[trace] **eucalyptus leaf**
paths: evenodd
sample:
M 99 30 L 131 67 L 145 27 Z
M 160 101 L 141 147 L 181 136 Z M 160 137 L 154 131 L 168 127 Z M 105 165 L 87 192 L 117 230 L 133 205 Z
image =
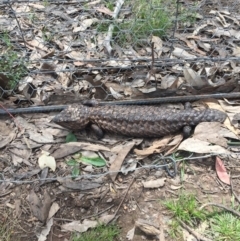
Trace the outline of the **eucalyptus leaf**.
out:
M 80 173 L 79 167 L 75 166 L 74 166 L 72 170 L 72 177 L 78 177 Z
M 67 160 L 67 165 L 70 166 L 74 166 L 78 165 L 78 162 L 76 160 L 72 159 L 68 161 Z
M 66 137 L 66 143 L 73 142 L 77 142 L 77 138 L 76 137 L 73 133 L 69 133 Z
M 105 166 L 106 164 L 105 160 L 100 157 L 95 157 L 91 158 L 86 156 L 83 156 L 80 158 L 81 162 L 82 162 L 86 164 L 90 164 L 94 166 L 101 167 Z

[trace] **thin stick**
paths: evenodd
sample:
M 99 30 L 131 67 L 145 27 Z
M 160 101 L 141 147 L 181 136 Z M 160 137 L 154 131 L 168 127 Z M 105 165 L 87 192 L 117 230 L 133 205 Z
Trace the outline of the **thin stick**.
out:
M 109 26 L 107 35 L 105 39 L 104 44 L 105 47 L 108 52 L 109 55 L 111 55 L 112 49 L 110 42 L 111 42 L 114 26 L 115 25 L 111 24 Z M 114 10 L 113 16 L 112 16 L 114 20 L 116 19 L 124 2 L 124 0 L 118 0 L 116 4 L 116 6 Z
M 214 206 L 225 209 L 226 210 L 234 214 L 240 218 L 240 213 L 232 209 L 220 204 L 214 203 L 207 203 L 203 205 L 198 209 L 201 210 L 207 206 Z
M 9 110 L 5 108 L 1 103 L 0 106 L 12 119 L 15 119 L 13 115 L 9 112 Z
M 15 12 L 13 8 L 12 9 L 12 5 L 10 1 L 7 1 L 10 3 L 8 3 L 11 10 L 15 18 L 20 31 L 24 45 L 26 46 L 24 47 L 28 47 L 26 45 L 26 43 L 22 29 L 17 17 Z
M 240 200 L 236 194 L 233 189 L 233 184 L 231 174 L 230 177 L 230 183 L 231 191 L 232 193 L 239 203 L 240 203 Z
M 116 216 L 122 204 L 125 199 L 127 194 L 135 179 L 135 176 L 132 181 L 129 185 L 127 190 L 123 198 L 116 211 L 114 215 Z
M 205 237 L 200 234 L 194 230 L 192 229 L 182 221 L 179 219 L 178 220 L 178 221 L 184 229 L 185 229 L 190 233 L 198 240 L 201 241 L 199 240 L 206 241 L 212 241 L 212 240 Z
M 83 218 L 81 219 L 85 219 L 97 216 L 107 211 L 113 207 L 114 205 L 109 206 L 111 207 L 106 208 L 106 209 L 101 211 L 96 214 L 90 215 Z

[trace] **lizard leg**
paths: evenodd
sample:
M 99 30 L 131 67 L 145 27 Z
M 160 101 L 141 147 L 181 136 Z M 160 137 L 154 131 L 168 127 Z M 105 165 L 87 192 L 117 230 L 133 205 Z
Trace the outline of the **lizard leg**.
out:
M 91 124 L 91 126 L 90 126 L 93 132 L 96 136 L 99 140 L 100 139 L 103 138 L 104 134 L 102 129 L 97 125 L 95 124 Z

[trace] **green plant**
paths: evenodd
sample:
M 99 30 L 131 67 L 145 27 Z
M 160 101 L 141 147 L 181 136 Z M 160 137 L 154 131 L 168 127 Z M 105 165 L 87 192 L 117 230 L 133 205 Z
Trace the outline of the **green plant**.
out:
M 67 160 L 67 165 L 70 166 L 71 166 L 71 172 L 72 178 L 74 178 L 78 177 L 80 173 L 79 164 L 76 160 L 72 159 L 68 161 Z
M 22 78 L 27 75 L 27 70 L 25 66 L 25 60 L 24 62 L 23 58 L 19 58 L 19 57 L 15 51 L 10 50 L 2 55 L 2 57 L 0 60 L 0 72 L 4 75 L 7 80 L 8 83 L 4 86 L 3 87 L 5 88 L 14 89 L 16 85 L 21 79 Z
M 171 236 L 173 240 L 178 240 L 178 238 L 182 237 L 181 227 L 178 221 L 173 219 L 173 220 L 170 221 L 168 225 L 169 225 L 169 227 L 168 232 L 170 236 Z
M 44 0 L 43 3 L 44 7 L 48 7 L 50 4 L 48 0 Z
M 161 37 L 165 36 L 167 31 L 171 25 L 171 20 L 172 14 L 166 6 L 164 1 L 158 0 L 147 1 L 145 0 L 137 0 L 132 2 L 133 15 L 131 19 L 127 19 L 123 22 L 119 24 L 115 23 L 115 31 L 114 29 L 115 38 L 122 43 L 131 42 L 129 43 L 136 42 L 140 42 L 149 38 L 149 36 L 153 35 Z
M 240 220 L 232 214 L 227 212 L 221 212 L 223 213 L 218 213 L 213 216 L 210 220 L 210 230 L 208 233 L 213 237 L 215 241 L 239 241 L 240 239 Z
M 37 15 L 35 13 L 30 13 L 28 16 L 28 18 L 32 24 L 33 23 L 37 20 Z
M 105 1 L 106 6 L 109 10 L 114 11 L 114 3 L 111 1 Z
M 194 196 L 195 195 L 180 195 L 178 199 L 179 200 L 169 200 L 165 202 L 164 203 L 164 204 L 168 209 L 172 211 L 175 216 L 184 222 L 192 226 L 196 225 L 201 221 L 205 220 L 206 218 L 206 212 L 198 210 L 198 204 Z
M 80 234 L 76 234 L 76 233 L 72 236 L 71 241 L 97 241 L 95 240 L 102 241 L 116 241 L 119 234 L 119 228 L 115 225 L 110 225 L 104 226 L 104 225 Z
M 186 24 L 191 26 L 192 25 L 196 22 L 197 18 L 197 13 L 196 8 L 191 8 L 191 10 L 187 9 L 188 8 L 183 7 L 180 5 L 181 6 L 179 12 L 179 18 L 178 18 L 180 23 L 184 24 L 182 25 L 186 25 Z
M 2 212 L 0 216 L 0 240 L 3 241 L 9 241 L 13 240 L 14 232 L 14 230 L 16 226 L 17 225 L 16 220 L 11 219 L 11 214 L 4 212 L 4 213 Z M 14 236 L 14 240 L 18 241 L 17 240 Z
M 71 160 L 67 161 L 67 165 L 68 165 L 72 167 L 72 176 L 73 178 L 77 177 L 80 173 L 79 164 L 82 163 L 89 165 L 92 165 L 96 167 L 104 167 L 106 164 L 105 160 L 97 155 L 91 156 L 85 156 L 81 153 L 76 153 Z
M 77 139 L 75 135 L 74 134 L 70 132 L 66 137 L 66 143 L 73 142 L 77 142 Z
M 44 41 L 49 42 L 51 42 L 52 41 L 54 37 L 50 30 L 47 29 L 49 28 L 43 27 L 42 32 L 42 36 Z
M 172 212 L 175 218 L 170 224 L 171 228 L 170 234 L 173 237 L 180 235 L 180 225 L 178 221 L 179 220 L 180 220 L 189 225 L 193 227 L 199 224 L 199 222 L 205 220 L 207 217 L 207 212 L 198 210 L 198 204 L 194 196 L 192 195 L 185 195 L 181 194 L 177 200 L 170 200 L 163 202 L 164 206 Z
M 23 77 L 27 75 L 27 71 L 26 64 L 25 60 L 21 57 L 20 58 L 18 54 L 14 49 L 13 51 L 13 46 L 7 33 L 4 33 L 1 39 L 1 41 L 5 44 L 7 48 L 0 58 L 0 73 L 2 77 L 2 79 L 4 83 L 0 83 L 3 88 L 12 89 L 14 89 L 17 84 Z

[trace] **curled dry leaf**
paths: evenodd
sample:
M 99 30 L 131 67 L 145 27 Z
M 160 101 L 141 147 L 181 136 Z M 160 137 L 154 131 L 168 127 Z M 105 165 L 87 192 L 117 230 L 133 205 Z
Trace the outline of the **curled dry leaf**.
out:
M 144 149 L 143 150 L 135 149 L 134 150 L 135 153 L 140 156 L 146 156 L 155 153 L 160 153 L 166 150 L 169 155 L 179 144 L 183 138 L 182 135 L 178 135 L 174 136 L 170 135 L 168 136 L 166 136 L 159 140 L 153 141 L 152 145 L 151 146 Z
M 146 188 L 157 188 L 161 187 L 165 185 L 165 182 L 166 178 L 159 178 L 161 179 L 152 180 L 144 182 L 142 182 L 142 183 L 145 189 Z
M 115 218 L 115 214 L 108 214 L 110 215 L 105 215 L 101 217 L 100 217 L 98 221 L 103 224 L 105 224 L 105 225 L 109 223 Z
M 233 48 L 233 54 L 232 52 L 233 56 L 240 57 L 240 47 L 237 46 Z
M 178 83 L 179 78 L 176 77 L 178 76 L 172 75 L 167 74 L 167 76 L 166 74 L 163 78 L 162 76 L 161 87 L 161 89 L 171 89 L 176 87 Z
M 135 231 L 135 226 L 127 232 L 126 239 L 129 240 L 133 240 Z
M 177 57 L 185 59 L 185 58 L 188 59 L 196 58 L 196 56 L 189 53 L 183 49 L 176 47 L 173 52 L 173 55 Z
M 172 185 L 170 185 L 170 188 L 173 190 L 177 190 L 183 187 L 182 185 L 178 186 Z
M 237 39 L 240 39 L 240 32 L 236 30 L 232 29 L 224 29 L 221 27 L 217 27 L 216 29 L 212 30 L 207 30 L 207 32 L 209 32 L 216 36 L 221 37 L 221 36 L 234 37 Z
M 155 227 L 154 224 L 151 223 L 141 219 L 138 219 L 135 224 L 136 224 L 136 228 L 137 227 L 142 230 L 142 231 L 148 235 L 158 235 L 160 234 L 160 230 Z
M 162 53 L 163 47 L 162 49 L 162 44 L 163 44 L 161 39 L 157 36 L 152 36 L 152 43 L 154 43 L 154 49 L 155 51 L 153 52 L 157 54 L 156 58 L 160 58 L 160 57 Z
M 100 224 L 96 221 L 94 221 L 85 219 L 82 223 L 79 221 L 75 221 L 65 224 L 62 225 L 61 228 L 63 231 L 69 231 L 71 232 L 76 231 L 82 233 L 86 231 L 90 228 L 93 228 L 98 226 Z
M 38 236 L 38 241 L 44 241 L 46 240 L 49 233 L 53 224 L 53 220 L 51 217 L 47 223 L 45 227 L 41 232 L 39 238 Z
M 51 207 L 49 211 L 48 218 L 49 221 L 57 212 L 60 208 L 60 207 L 57 202 L 54 202 Z
M 224 112 L 225 111 L 226 111 L 228 115 L 229 118 L 226 119 L 224 123 L 224 127 L 225 126 L 232 132 L 236 135 L 240 134 L 239 133 L 239 129 L 235 128 L 231 123 L 230 120 L 232 115 L 230 114 L 233 113 L 240 113 L 240 109 L 239 106 L 233 106 L 226 103 L 225 101 L 219 100 L 220 105 L 213 100 L 212 102 L 212 100 L 205 103 L 211 108 L 219 110 Z M 231 112 L 232 113 L 229 113 L 227 112 Z M 237 137 L 236 137 L 237 139 L 239 138 Z
M 109 9 L 105 7 L 101 6 L 103 7 L 100 7 L 96 8 L 96 10 L 102 13 L 104 13 L 110 16 L 114 15 L 113 14 L 113 12 Z
M 220 180 L 225 183 L 229 185 L 230 185 L 230 178 L 224 165 L 222 161 L 219 157 L 216 157 L 215 167 L 216 169 L 217 174 Z
M 9 144 L 16 136 L 17 135 L 13 132 L 11 133 L 7 136 L 5 137 L 1 136 L 0 139 L 0 148 L 2 148 Z
M 188 84 L 190 84 L 190 86 L 199 87 L 204 87 L 202 86 L 206 85 L 204 81 L 202 80 L 201 76 L 192 69 L 188 68 L 185 68 L 183 71 L 184 76 Z
M 46 168 L 44 167 L 48 167 L 53 171 L 57 170 L 56 169 L 56 162 L 54 157 L 53 156 L 49 156 L 50 153 L 46 152 L 47 151 L 42 151 L 41 155 L 38 160 L 39 166 L 42 169 Z
M 118 100 L 119 99 L 123 99 L 123 95 L 122 95 L 116 91 L 111 87 L 109 89 L 114 98 Z
M 73 33 L 81 32 L 85 30 L 89 27 L 95 22 L 98 20 L 94 18 L 92 19 L 86 19 L 82 21 L 81 20 L 80 26 L 76 27 L 73 29 Z

